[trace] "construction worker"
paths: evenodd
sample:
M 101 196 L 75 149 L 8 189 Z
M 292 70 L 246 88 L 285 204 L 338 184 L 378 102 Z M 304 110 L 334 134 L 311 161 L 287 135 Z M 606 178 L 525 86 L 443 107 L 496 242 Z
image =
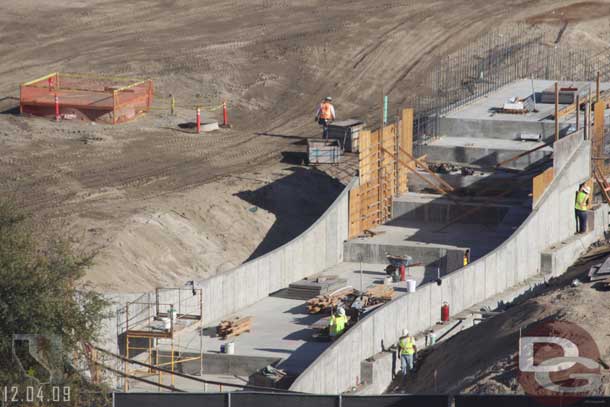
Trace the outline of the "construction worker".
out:
M 463 266 L 467 266 L 469 262 L 470 254 L 468 249 L 464 252 L 463 265 Z
M 316 120 L 323 128 L 323 138 L 326 139 L 328 138 L 328 126 L 331 121 L 335 120 L 335 111 L 334 107 L 331 103 L 332 99 L 330 96 L 326 96 L 319 106 L 316 112 Z
M 575 204 L 576 226 L 576 234 L 582 234 L 586 232 L 587 215 L 587 211 L 590 198 L 590 188 L 583 184 L 579 190 L 576 195 Z
M 403 329 L 403 335 L 399 339 L 398 345 L 399 349 L 401 364 L 401 371 L 403 378 L 407 376 L 408 371 L 412 371 L 414 367 L 414 361 L 417 350 L 414 339 L 409 333 L 407 329 Z
M 335 314 L 332 314 L 329 321 L 329 334 L 332 340 L 334 340 L 344 332 L 347 322 L 347 318 L 346 313 L 343 307 L 338 307 Z

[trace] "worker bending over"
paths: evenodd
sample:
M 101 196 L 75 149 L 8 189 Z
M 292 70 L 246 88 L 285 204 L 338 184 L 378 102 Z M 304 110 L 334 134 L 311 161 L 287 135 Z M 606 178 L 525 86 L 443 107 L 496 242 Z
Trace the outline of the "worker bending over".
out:
M 344 308 L 338 307 L 335 314 L 332 314 L 329 321 L 329 334 L 332 340 L 336 339 L 339 336 L 344 332 L 347 322 L 347 317 Z
M 412 371 L 414 367 L 414 361 L 417 350 L 414 339 L 409 333 L 407 329 L 403 329 L 403 334 L 400 338 L 398 343 L 401 363 L 401 372 L 404 379 L 407 375 L 408 371 Z
M 576 195 L 575 205 L 576 225 L 576 233 L 581 234 L 586 232 L 587 216 L 587 211 L 590 198 L 590 188 L 583 184 L 579 190 Z
M 316 120 L 323 128 L 323 138 L 326 139 L 328 138 L 328 126 L 331 121 L 335 120 L 335 111 L 334 106 L 331 104 L 332 98 L 328 96 L 323 99 L 316 112 Z

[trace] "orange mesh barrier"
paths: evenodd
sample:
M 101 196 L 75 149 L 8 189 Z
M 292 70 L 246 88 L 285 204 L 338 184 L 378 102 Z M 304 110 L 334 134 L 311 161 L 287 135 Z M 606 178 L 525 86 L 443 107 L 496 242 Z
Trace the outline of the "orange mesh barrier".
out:
M 20 109 L 23 114 L 55 117 L 55 96 L 58 98 L 60 116 L 109 123 L 119 123 L 131 120 L 150 110 L 153 96 L 153 87 L 152 80 L 136 80 L 132 79 L 75 74 L 54 73 L 20 85 Z

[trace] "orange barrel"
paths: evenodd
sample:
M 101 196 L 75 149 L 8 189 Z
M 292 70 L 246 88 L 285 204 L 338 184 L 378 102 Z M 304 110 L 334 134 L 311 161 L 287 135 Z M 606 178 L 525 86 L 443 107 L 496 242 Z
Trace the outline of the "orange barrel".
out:
M 449 306 L 447 302 L 443 302 L 442 306 L 441 307 L 441 320 L 442 322 L 446 322 L 449 321 L 450 310 Z

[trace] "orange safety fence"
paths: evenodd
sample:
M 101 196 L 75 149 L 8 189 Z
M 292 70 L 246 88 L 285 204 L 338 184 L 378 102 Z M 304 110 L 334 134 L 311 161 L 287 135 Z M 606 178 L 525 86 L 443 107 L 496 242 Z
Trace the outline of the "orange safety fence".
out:
M 132 120 L 141 114 L 149 111 L 153 100 L 153 85 L 152 80 L 138 80 L 123 78 L 76 74 L 53 73 L 20 85 L 20 108 L 22 113 L 43 116 L 50 116 L 55 110 L 55 97 L 57 96 L 60 114 L 64 116 L 71 115 L 76 118 L 87 120 L 114 123 L 118 123 Z

